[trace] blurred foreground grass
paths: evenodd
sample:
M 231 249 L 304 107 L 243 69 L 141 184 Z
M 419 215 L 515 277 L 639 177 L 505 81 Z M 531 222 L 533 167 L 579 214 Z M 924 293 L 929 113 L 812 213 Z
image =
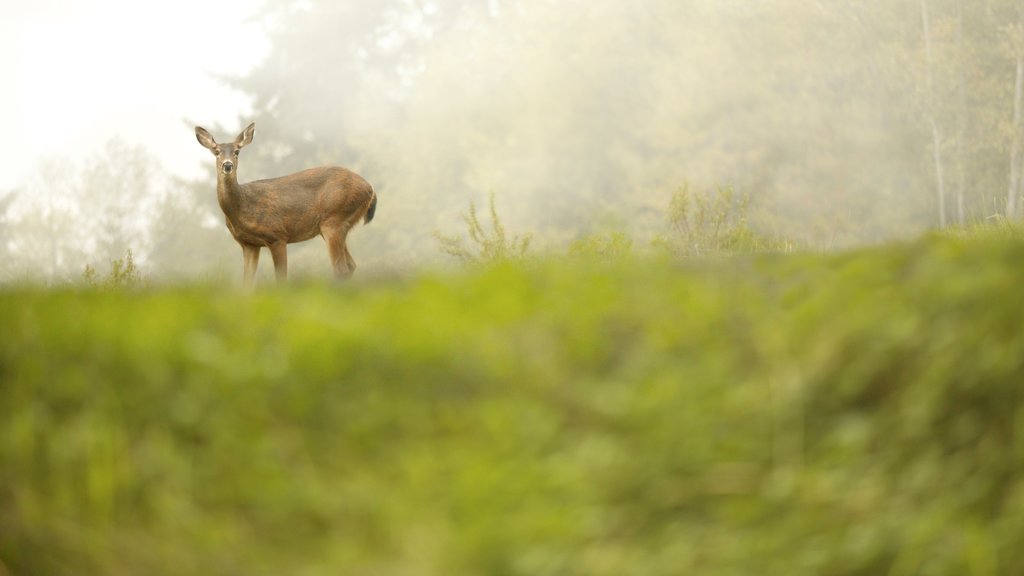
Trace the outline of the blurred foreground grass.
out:
M 324 574 L 437 575 L 881 574 L 982 575 L 1024 574 L 1024 305 L 1024 243 L 1014 239 L 932 239 L 915 244 L 846 254 L 739 257 L 686 265 L 649 261 L 592 264 L 564 260 L 394 281 L 241 293 L 213 287 L 132 291 L 11 289 L 0 293 L 0 575 Z

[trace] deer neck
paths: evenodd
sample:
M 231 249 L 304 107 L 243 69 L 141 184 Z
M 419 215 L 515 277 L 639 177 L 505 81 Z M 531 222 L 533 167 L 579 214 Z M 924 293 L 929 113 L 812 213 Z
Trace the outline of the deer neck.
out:
M 242 188 L 237 179 L 237 171 L 225 175 L 221 170 L 218 175 L 217 194 L 219 203 L 222 209 L 227 216 L 233 218 L 238 212 L 241 201 L 242 192 Z

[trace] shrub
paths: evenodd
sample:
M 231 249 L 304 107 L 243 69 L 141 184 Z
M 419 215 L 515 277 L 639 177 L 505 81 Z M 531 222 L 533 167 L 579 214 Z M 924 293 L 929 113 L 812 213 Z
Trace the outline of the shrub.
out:
M 775 251 L 788 251 L 791 247 L 788 242 L 761 234 L 751 228 L 748 221 L 750 199 L 747 193 L 739 193 L 731 186 L 720 186 L 709 192 L 693 192 L 688 184 L 684 184 L 675 191 L 670 201 L 666 217 L 669 231 L 655 240 L 655 245 L 666 249 L 679 256 L 695 256 L 721 253 Z
M 624 232 L 614 231 L 602 234 L 598 233 L 587 235 L 570 243 L 569 250 L 569 256 L 596 258 L 603 260 L 610 260 L 625 257 L 631 255 L 633 248 L 633 241 Z
M 119 258 L 112 261 L 110 271 L 104 279 L 92 266 L 87 264 L 82 275 L 83 281 L 92 288 L 106 288 L 119 289 L 137 287 L 144 283 L 141 271 L 134 262 L 133 252 L 129 248 L 124 258 Z
M 434 235 L 440 244 L 443 252 L 464 263 L 477 263 L 508 260 L 517 260 L 525 257 L 531 240 L 531 235 L 509 237 L 498 215 L 495 205 L 495 196 L 492 192 L 489 198 L 489 210 L 491 218 L 490 231 L 486 230 L 479 220 L 475 203 L 471 201 L 469 211 L 461 217 L 467 226 L 468 241 L 464 237 L 457 235 L 449 236 L 435 231 Z
M 145 291 L 130 299 L 106 290 L 7 290 L 0 301 L 0 547 L 0 574 L 46 576 L 223 574 L 528 575 L 726 575 L 1024 574 L 1024 450 L 1024 311 L 1017 296 L 1024 279 L 1024 243 L 1000 238 L 971 241 L 931 238 L 921 243 L 840 254 L 718 259 L 687 267 L 643 258 L 601 266 L 562 259 L 525 266 L 490 266 L 463 273 L 336 289 L 312 286 L 250 294 L 207 288 Z

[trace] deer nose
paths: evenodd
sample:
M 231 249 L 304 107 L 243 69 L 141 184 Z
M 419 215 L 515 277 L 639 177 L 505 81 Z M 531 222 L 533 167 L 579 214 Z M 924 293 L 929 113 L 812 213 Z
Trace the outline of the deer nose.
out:
M 232 171 L 233 167 L 233 163 L 229 161 L 225 161 L 223 165 L 223 169 L 225 173 L 229 173 Z

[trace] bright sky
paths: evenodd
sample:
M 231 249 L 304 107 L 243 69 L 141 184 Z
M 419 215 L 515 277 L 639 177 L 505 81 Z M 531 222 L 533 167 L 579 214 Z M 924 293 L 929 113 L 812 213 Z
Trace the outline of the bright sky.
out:
M 184 176 L 197 176 L 208 155 L 197 145 L 189 122 L 204 124 L 233 123 L 238 115 L 250 111 L 247 98 L 224 87 L 214 76 L 245 74 L 265 56 L 269 46 L 261 24 L 252 18 L 261 3 L 250 0 L 177 0 L 173 2 L 144 2 L 136 0 L 36 0 L 30 2 L 0 0 L 0 141 L 0 191 L 14 187 L 32 171 L 37 161 L 45 156 L 80 160 L 93 154 L 115 136 L 133 144 L 141 144 L 160 159 L 167 171 Z

